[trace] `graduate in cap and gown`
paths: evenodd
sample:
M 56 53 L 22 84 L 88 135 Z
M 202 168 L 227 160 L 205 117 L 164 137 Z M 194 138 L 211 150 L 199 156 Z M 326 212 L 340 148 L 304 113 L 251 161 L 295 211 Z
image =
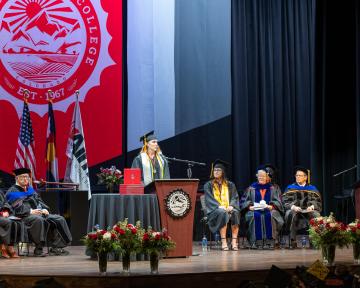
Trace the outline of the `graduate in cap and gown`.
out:
M 296 248 L 296 237 L 297 231 L 308 227 L 309 219 L 319 217 L 322 209 L 321 195 L 320 194 L 316 187 L 310 184 L 310 171 L 304 167 L 300 166 L 296 166 L 294 170 L 295 174 L 295 182 L 286 188 L 282 197 L 285 210 L 285 222 L 290 233 L 291 243 L 291 248 Z
M 275 168 L 271 165 L 262 165 L 257 170 L 257 181 L 249 186 L 246 190 L 241 200 L 241 210 L 245 215 L 245 220 L 247 224 L 248 231 L 247 236 L 252 249 L 258 249 L 260 248 L 271 249 L 279 245 L 278 240 L 279 233 L 284 223 L 282 215 L 283 213 L 283 207 L 281 199 L 281 191 L 278 185 L 272 182 L 275 176 Z
M 222 250 L 226 251 L 229 250 L 226 239 L 227 225 L 230 220 L 231 223 L 231 230 L 232 236 L 231 249 L 237 251 L 239 246 L 237 242 L 240 220 L 239 196 L 234 183 L 228 180 L 226 176 L 226 167 L 228 167 L 228 163 L 221 160 L 217 160 L 212 164 L 211 180 L 204 184 L 205 201 L 207 210 L 207 215 L 209 228 L 212 233 L 220 232 L 222 246 Z
M 31 171 L 27 168 L 19 168 L 14 170 L 16 183 L 7 190 L 6 197 L 9 204 L 10 204 L 15 216 L 21 218 L 29 232 L 30 238 L 35 244 L 34 256 L 45 256 L 43 252 L 43 247 L 46 243 L 50 248 L 50 254 L 57 255 L 67 255 L 68 253 L 64 248 L 73 240 L 69 229 L 64 217 L 50 213 L 50 208 L 43 201 L 40 196 L 31 185 Z
M 168 163 L 167 159 L 163 155 L 159 146 L 157 138 L 154 134 L 154 131 L 151 131 L 140 138 L 140 141 L 143 142 L 143 146 L 138 156 L 134 158 L 132 164 L 132 168 L 140 168 L 141 170 L 142 180 L 145 186 L 151 183 L 156 179 L 170 179 L 170 175 Z

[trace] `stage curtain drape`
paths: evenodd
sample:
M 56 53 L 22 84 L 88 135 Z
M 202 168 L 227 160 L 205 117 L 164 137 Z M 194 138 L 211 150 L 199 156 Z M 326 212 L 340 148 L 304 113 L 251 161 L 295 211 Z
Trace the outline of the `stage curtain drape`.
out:
M 315 52 L 315 0 L 298 1 L 288 0 L 232 0 L 232 108 L 233 130 L 233 179 L 241 190 L 255 180 L 255 170 L 258 165 L 264 163 L 273 163 L 279 170 L 279 184 L 283 187 L 293 181 L 293 165 L 300 164 L 315 170 L 315 178 L 319 179 L 316 152 L 318 148 L 316 131 L 317 117 L 314 80 L 315 76 L 314 60 Z

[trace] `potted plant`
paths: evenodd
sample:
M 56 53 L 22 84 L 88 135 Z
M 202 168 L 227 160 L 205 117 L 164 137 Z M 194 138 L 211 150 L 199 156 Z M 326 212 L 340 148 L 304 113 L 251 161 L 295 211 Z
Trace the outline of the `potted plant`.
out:
M 95 231 L 91 232 L 84 236 L 83 241 L 86 247 L 97 254 L 98 258 L 99 272 L 102 273 L 106 273 L 107 269 L 107 265 L 108 253 L 118 250 L 118 245 L 116 239 L 117 238 L 116 234 L 110 231 L 102 229 L 98 229 Z
M 152 230 L 151 226 L 144 234 L 142 240 L 142 250 L 150 256 L 150 262 L 151 274 L 158 274 L 158 266 L 160 257 L 168 251 L 172 249 L 176 246 L 175 242 L 171 239 L 166 230 L 164 229 L 160 232 Z
M 324 217 L 319 217 L 311 219 L 310 222 L 309 236 L 312 243 L 316 248 L 321 248 L 323 258 L 324 262 L 330 266 L 334 265 L 335 254 L 335 250 L 337 246 L 341 248 L 348 245 L 349 239 L 348 235 L 346 231 L 346 225 L 336 220 L 331 212 L 330 216 Z
M 123 175 L 121 171 L 114 166 L 109 167 L 111 168 L 100 168 L 100 173 L 97 174 L 98 180 L 98 184 L 105 184 L 109 192 L 112 193 L 114 192 L 114 185 L 118 185 L 123 183 Z
M 141 240 L 145 230 L 141 228 L 140 221 L 137 221 L 135 225 L 128 223 L 127 217 L 124 221 L 120 221 L 113 226 L 113 233 L 115 233 L 118 245 L 122 257 L 123 273 L 130 273 L 130 259 L 131 253 L 137 252 L 141 252 Z

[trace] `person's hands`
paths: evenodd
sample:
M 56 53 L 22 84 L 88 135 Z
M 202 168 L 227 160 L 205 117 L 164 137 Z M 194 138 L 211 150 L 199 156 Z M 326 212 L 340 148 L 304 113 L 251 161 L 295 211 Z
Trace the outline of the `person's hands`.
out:
M 2 214 L 2 216 L 6 218 L 9 217 L 9 212 L 7 211 L 3 211 Z
M 292 211 L 299 212 L 302 210 L 300 207 L 293 205 L 292 204 L 291 209 Z
M 308 207 L 307 210 L 308 211 L 314 211 L 314 206 L 312 205 Z
M 266 208 L 270 210 L 274 209 L 273 208 L 273 206 L 269 205 L 267 205 Z
M 254 206 L 249 206 L 249 210 L 252 211 L 254 211 Z
M 41 209 L 31 209 L 31 210 L 30 214 L 35 215 L 42 215 L 42 213 Z
M 220 209 L 226 210 L 227 209 L 223 206 L 219 206 Z
M 49 211 L 47 209 L 43 209 L 42 208 L 41 213 L 45 215 L 49 215 Z
M 227 212 L 230 212 L 234 209 L 233 206 L 228 206 L 227 210 L 226 208 Z

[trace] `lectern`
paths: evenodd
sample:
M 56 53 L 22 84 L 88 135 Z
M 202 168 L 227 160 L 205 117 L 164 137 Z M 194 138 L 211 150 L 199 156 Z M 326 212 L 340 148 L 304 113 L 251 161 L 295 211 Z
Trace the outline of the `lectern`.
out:
M 161 222 L 161 226 L 167 229 L 168 233 L 176 243 L 176 248 L 168 252 L 167 257 L 184 257 L 191 256 L 192 254 L 193 226 L 196 197 L 199 181 L 198 179 L 169 179 L 163 180 L 155 180 L 155 188 L 159 204 Z

